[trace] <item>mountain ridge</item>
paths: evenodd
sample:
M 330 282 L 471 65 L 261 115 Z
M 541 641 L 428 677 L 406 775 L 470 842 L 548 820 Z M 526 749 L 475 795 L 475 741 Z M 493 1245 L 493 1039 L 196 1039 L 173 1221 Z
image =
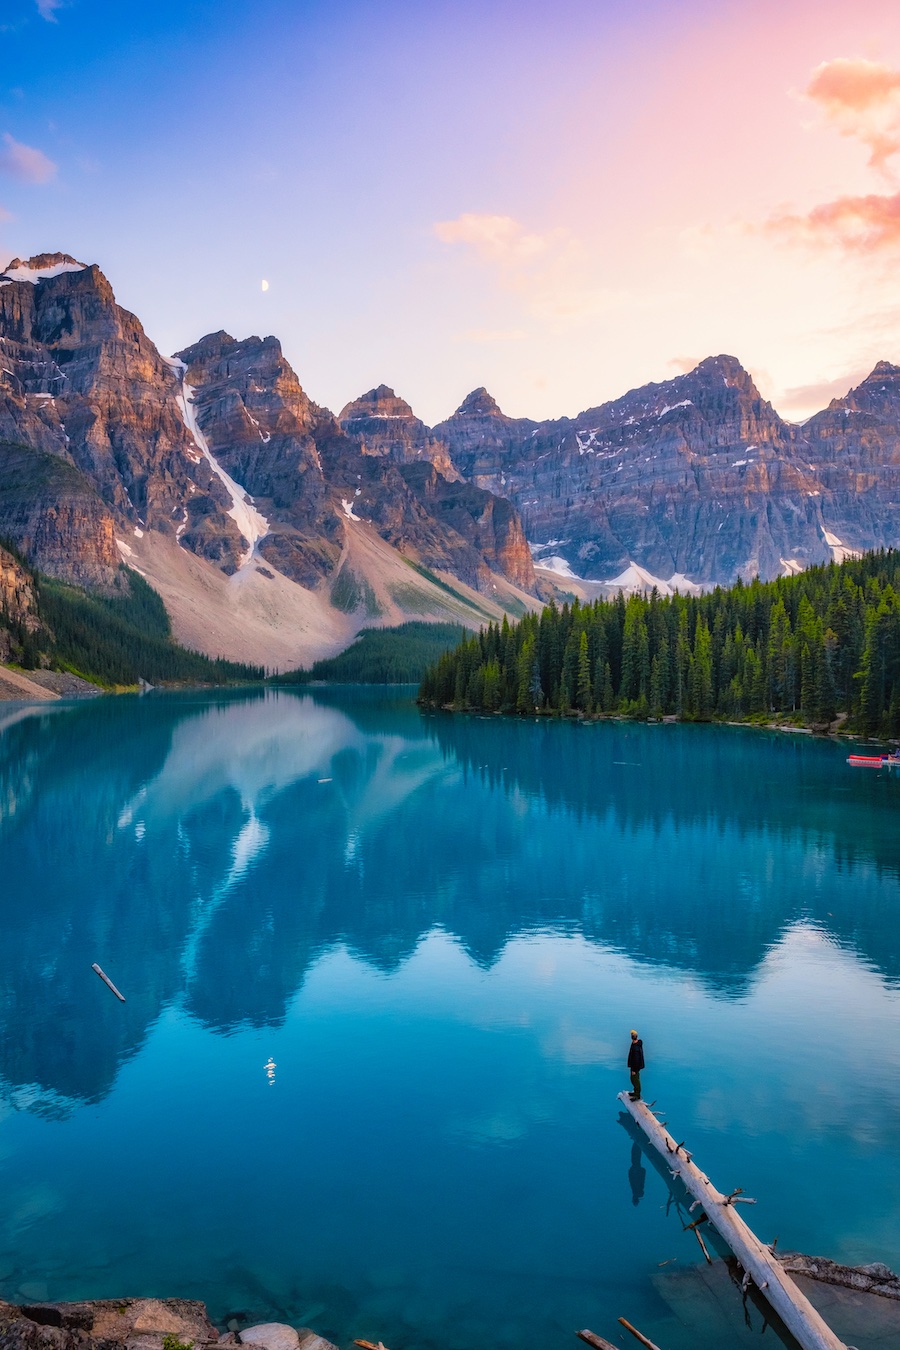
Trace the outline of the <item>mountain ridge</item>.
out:
M 894 518 L 900 499 L 900 368 L 884 360 L 850 393 L 798 425 L 779 416 L 736 357 L 721 353 L 668 380 L 646 384 L 570 417 L 540 420 L 509 417 L 483 385 L 472 391 L 446 419 L 429 428 L 391 385 L 376 385 L 334 413 L 310 399 L 275 336 L 235 338 L 223 330 L 207 334 L 169 359 L 160 354 L 136 317 L 120 307 L 103 272 L 65 253 L 13 259 L 0 281 L 0 530 L 48 573 L 83 585 L 114 589 L 120 560 L 146 571 L 184 622 L 181 640 L 203 644 L 203 594 L 245 606 L 255 642 L 264 642 L 267 625 L 283 661 L 296 663 L 329 655 L 365 623 L 393 623 L 424 614 L 474 625 L 562 592 L 590 595 L 653 586 L 703 589 L 758 575 L 767 578 L 899 540 Z M 216 641 L 233 644 L 235 660 L 252 656 L 223 620 Z M 446 610 L 447 586 L 465 596 L 462 612 Z M 295 657 L 289 656 L 284 627 L 297 636 Z

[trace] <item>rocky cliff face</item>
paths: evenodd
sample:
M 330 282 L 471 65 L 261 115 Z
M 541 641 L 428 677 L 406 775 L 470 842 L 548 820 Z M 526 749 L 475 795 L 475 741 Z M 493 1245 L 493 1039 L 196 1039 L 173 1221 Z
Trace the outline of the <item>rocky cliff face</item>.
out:
M 844 398 L 833 401 L 828 408 L 807 421 L 796 433 L 822 498 L 823 518 L 832 536 L 841 540 L 831 546 L 837 556 L 846 548 L 865 549 L 896 543 L 900 534 L 900 367 L 880 361 L 867 379 Z
M 534 586 L 533 567 L 518 514 L 510 504 L 464 483 L 450 465 L 446 445 L 431 435 L 404 402 L 383 386 L 344 408 L 340 420 L 308 399 L 275 338 L 236 340 L 220 332 L 177 354 L 186 365 L 185 380 L 191 387 L 198 424 L 218 462 L 253 495 L 254 502 L 266 517 L 268 532 L 257 547 L 261 555 L 294 579 L 309 587 L 330 576 L 340 561 L 348 519 L 372 523 L 384 539 L 430 569 L 447 570 L 475 588 L 490 594 L 496 572 L 528 590 Z
M 428 461 L 449 481 L 457 481 L 461 476 L 454 467 L 445 441 L 429 429 L 413 412 L 412 408 L 386 385 L 380 385 L 346 406 L 339 415 L 339 422 L 344 431 L 356 441 L 363 454 L 379 457 L 388 456 L 400 465 Z
M 0 531 L 51 575 L 93 586 L 113 586 L 119 561 L 148 531 L 212 563 L 227 576 L 248 566 L 274 569 L 308 589 L 330 588 L 347 560 L 350 523 L 364 522 L 411 561 L 453 574 L 488 596 L 501 578 L 536 594 L 531 554 L 552 574 L 623 584 L 642 576 L 708 585 L 760 574 L 766 578 L 865 547 L 897 543 L 896 506 L 900 498 L 900 368 L 882 362 L 861 386 L 800 427 L 780 419 L 733 356 L 710 357 L 684 376 L 640 388 L 569 418 L 540 422 L 506 416 L 484 388 L 475 390 L 449 418 L 431 430 L 384 384 L 348 404 L 337 418 L 308 397 L 274 337 L 235 339 L 223 332 L 212 333 L 171 359 L 163 359 L 134 316 L 120 307 L 100 270 L 60 253 L 13 261 L 0 278 Z
M 663 580 L 674 576 L 707 585 L 760 575 L 768 578 L 878 543 L 898 542 L 891 509 L 900 487 L 895 468 L 900 452 L 900 372 L 883 364 L 858 390 L 800 428 L 785 422 L 760 395 L 749 375 L 733 357 L 721 356 L 702 361 L 694 371 L 664 383 L 648 385 L 569 419 L 538 424 L 506 418 L 483 390 L 476 391 L 436 432 L 446 440 L 455 463 L 468 478 L 507 496 L 519 507 L 537 556 L 561 571 L 604 582 L 629 575 L 632 563 Z
M 291 578 L 305 586 L 314 586 L 333 571 L 341 552 L 343 532 L 339 515 L 323 473 L 319 445 L 341 436 L 333 415 L 308 399 L 275 337 L 252 337 L 241 342 L 220 331 L 177 354 L 186 367 L 184 381 L 194 390 L 193 403 L 198 423 L 216 460 L 247 490 L 266 519 L 268 529 L 258 545 L 259 553 Z
M 0 435 L 5 441 L 36 449 L 80 470 L 107 512 L 84 510 L 50 530 L 46 540 L 38 528 L 13 535 L 37 566 L 69 580 L 98 583 L 110 580 L 96 569 L 117 566 L 118 558 L 108 547 L 111 521 L 124 530 L 148 528 L 179 537 L 182 545 L 225 566 L 234 565 L 241 548 L 240 533 L 226 512 L 231 503 L 226 490 L 198 449 L 179 412 L 177 375 L 146 336 L 137 318 L 117 305 L 108 282 L 96 266 L 83 266 L 65 254 L 15 260 L 0 278 Z M 92 530 L 95 518 L 103 521 L 103 541 Z M 79 536 L 85 538 L 85 551 L 78 549 Z
M 0 612 L 12 623 L 21 625 L 34 631 L 41 625 L 37 615 L 37 603 L 31 578 L 13 554 L 0 546 Z

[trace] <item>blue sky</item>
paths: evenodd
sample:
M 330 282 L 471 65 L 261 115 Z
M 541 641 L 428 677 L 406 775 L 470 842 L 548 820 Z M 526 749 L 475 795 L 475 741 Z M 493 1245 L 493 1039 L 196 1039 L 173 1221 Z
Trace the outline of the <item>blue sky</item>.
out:
M 864 0 L 850 13 L 834 0 L 744 0 L 612 3 L 401 2 L 114 4 L 99 0 L 5 0 L 0 18 L 0 258 L 59 248 L 100 267 L 166 353 L 214 329 L 278 334 L 311 397 L 336 408 L 381 380 L 393 385 L 430 422 L 448 414 L 472 387 L 485 383 L 513 414 L 568 414 L 717 351 L 730 350 L 754 371 L 776 404 L 856 375 L 881 356 L 900 358 L 900 294 L 895 293 L 892 236 L 863 251 L 845 238 L 803 237 L 802 223 L 819 204 L 876 194 L 889 205 L 896 185 L 866 164 L 865 129 L 847 122 L 850 106 L 811 101 L 804 92 L 821 63 L 857 60 L 876 73 L 900 68 L 900 19 L 889 4 Z M 885 94 L 876 112 L 893 126 L 892 85 Z

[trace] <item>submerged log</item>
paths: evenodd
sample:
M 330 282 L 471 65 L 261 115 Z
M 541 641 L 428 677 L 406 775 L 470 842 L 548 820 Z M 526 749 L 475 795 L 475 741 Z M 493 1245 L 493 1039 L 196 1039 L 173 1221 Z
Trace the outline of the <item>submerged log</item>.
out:
M 97 963 L 93 963 L 92 968 L 120 1001 L 125 1002 L 125 998 Z
M 668 1133 L 642 1101 L 631 1101 L 628 1092 L 621 1092 L 619 1100 L 667 1163 L 673 1174 L 679 1177 L 716 1230 L 728 1245 L 747 1273 L 804 1350 L 852 1350 L 832 1332 L 820 1315 L 775 1258 L 770 1249 L 761 1242 L 738 1214 L 735 1203 L 739 1193 L 723 1194 L 714 1187 L 708 1178 Z
M 647 1350 L 660 1350 L 657 1346 L 647 1338 L 622 1316 L 617 1319 Z
M 610 1342 L 589 1330 L 585 1329 L 576 1333 L 579 1338 L 595 1350 L 617 1350 L 617 1348 Z

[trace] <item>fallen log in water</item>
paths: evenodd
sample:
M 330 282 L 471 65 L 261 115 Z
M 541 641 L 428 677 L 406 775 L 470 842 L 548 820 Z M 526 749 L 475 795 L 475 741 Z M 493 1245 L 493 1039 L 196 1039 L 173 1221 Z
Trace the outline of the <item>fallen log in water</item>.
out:
M 613 1344 L 602 1337 L 589 1330 L 585 1329 L 576 1333 L 579 1338 L 595 1350 L 619 1350 Z
M 112 981 L 105 973 L 97 963 L 93 963 L 92 968 L 120 1001 L 125 1002 L 125 998 Z
M 813 1306 L 798 1288 L 768 1247 L 759 1240 L 737 1213 L 736 1204 L 749 1202 L 739 1188 L 726 1195 L 718 1191 L 694 1162 L 682 1143 L 678 1144 L 643 1101 L 632 1101 L 628 1092 L 621 1092 L 618 1098 L 654 1147 L 666 1161 L 673 1175 L 677 1175 L 739 1261 L 745 1272 L 745 1282 L 753 1281 L 804 1350 L 852 1350 L 833 1333 Z

